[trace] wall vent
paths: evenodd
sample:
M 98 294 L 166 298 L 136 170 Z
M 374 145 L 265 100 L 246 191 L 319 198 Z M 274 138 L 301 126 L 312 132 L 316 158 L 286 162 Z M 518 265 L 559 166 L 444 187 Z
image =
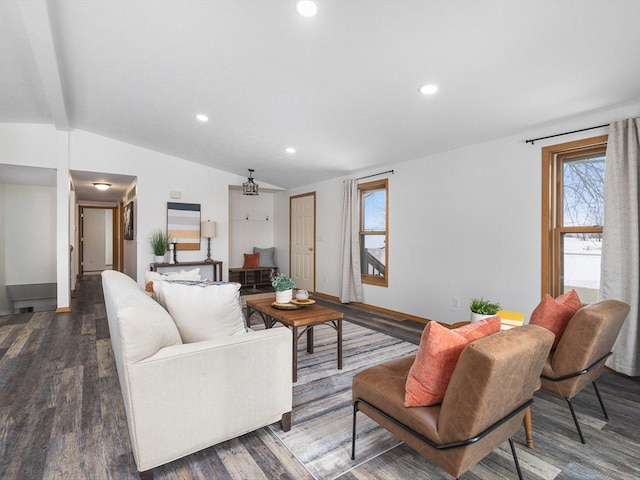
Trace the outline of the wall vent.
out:
M 134 184 L 132 188 L 128 191 L 126 197 L 127 201 L 129 201 L 136 197 L 137 191 L 137 184 Z

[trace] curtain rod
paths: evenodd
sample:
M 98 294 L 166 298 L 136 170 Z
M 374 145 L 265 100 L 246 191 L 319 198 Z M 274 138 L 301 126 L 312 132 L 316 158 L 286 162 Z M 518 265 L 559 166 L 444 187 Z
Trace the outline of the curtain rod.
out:
M 389 173 L 393 174 L 394 172 L 394 170 L 390 170 L 388 171 L 382 172 L 375 174 L 370 175 L 361 177 L 360 178 L 356 178 L 356 181 L 372 177 Z
M 533 145 L 535 141 L 537 141 L 555 137 L 567 135 L 580 132 L 596 129 L 606 127 L 607 127 L 611 124 L 605 124 L 581 129 L 562 133 L 557 134 L 543 137 L 527 140 L 526 139 L 525 143 L 530 143 Z

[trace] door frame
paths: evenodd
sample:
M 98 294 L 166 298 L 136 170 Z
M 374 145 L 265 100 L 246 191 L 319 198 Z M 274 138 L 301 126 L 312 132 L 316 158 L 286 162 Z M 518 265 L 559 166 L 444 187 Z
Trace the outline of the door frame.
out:
M 289 215 L 289 274 L 291 274 L 292 268 L 292 247 L 291 249 L 292 241 L 292 202 L 296 199 L 309 196 L 313 196 L 313 270 L 314 268 L 313 277 L 313 292 L 316 292 L 317 266 L 317 257 L 316 232 L 317 212 L 316 191 L 290 196 Z
M 78 268 L 78 275 L 82 276 L 84 273 L 83 255 L 84 251 L 83 243 L 84 233 L 84 209 L 91 209 L 112 210 L 112 269 L 114 270 L 121 271 L 121 267 L 120 258 L 118 254 L 118 240 L 121 235 L 118 234 L 118 224 L 117 219 L 118 207 L 103 206 L 79 205 L 79 223 Z

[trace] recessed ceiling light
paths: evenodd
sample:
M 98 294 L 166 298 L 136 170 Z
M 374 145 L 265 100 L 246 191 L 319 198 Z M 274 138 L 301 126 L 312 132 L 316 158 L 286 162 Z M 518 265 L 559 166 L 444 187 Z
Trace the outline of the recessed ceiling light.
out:
M 198 120 L 203 123 L 208 122 L 209 119 L 208 116 L 207 116 L 203 114 L 200 114 L 196 115 L 197 120 Z
M 438 88 L 436 85 L 431 84 L 428 84 L 421 86 L 419 90 L 420 92 L 421 93 L 425 95 L 429 95 L 433 94 L 437 92 Z
M 111 186 L 111 184 L 105 183 L 93 183 L 94 187 L 99 190 L 104 191 L 108 190 Z
M 290 154 L 294 154 L 296 151 L 296 149 L 292 147 L 287 147 L 286 150 L 286 152 Z
M 296 8 L 299 14 L 305 17 L 314 17 L 317 13 L 317 6 L 314 1 L 308 0 L 301 0 L 296 3 Z

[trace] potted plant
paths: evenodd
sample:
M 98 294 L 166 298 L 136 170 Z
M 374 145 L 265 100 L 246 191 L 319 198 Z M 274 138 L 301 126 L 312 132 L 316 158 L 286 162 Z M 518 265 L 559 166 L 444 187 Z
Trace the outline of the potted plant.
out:
M 160 229 L 155 230 L 150 237 L 150 241 L 155 258 L 155 263 L 164 263 L 166 253 L 169 240 L 168 236 Z
M 278 273 L 272 278 L 272 285 L 276 292 L 276 302 L 278 303 L 285 304 L 290 303 L 293 297 L 293 293 L 292 289 L 296 287 L 296 283 L 288 276 L 284 274 Z
M 476 322 L 489 317 L 495 316 L 500 309 L 501 309 L 501 305 L 499 303 L 485 300 L 481 297 L 480 299 L 476 298 L 472 298 L 470 305 L 471 315 L 471 322 Z

